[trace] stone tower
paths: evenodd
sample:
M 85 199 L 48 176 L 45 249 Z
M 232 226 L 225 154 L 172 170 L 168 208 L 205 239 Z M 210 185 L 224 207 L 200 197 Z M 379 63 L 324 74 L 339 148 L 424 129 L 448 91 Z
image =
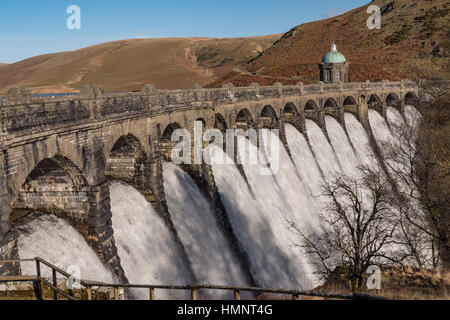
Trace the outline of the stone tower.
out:
M 320 80 L 325 83 L 332 83 L 347 82 L 348 78 L 348 64 L 344 55 L 337 51 L 334 41 L 331 46 L 331 50 L 323 57 L 321 63 L 319 64 L 320 74 Z

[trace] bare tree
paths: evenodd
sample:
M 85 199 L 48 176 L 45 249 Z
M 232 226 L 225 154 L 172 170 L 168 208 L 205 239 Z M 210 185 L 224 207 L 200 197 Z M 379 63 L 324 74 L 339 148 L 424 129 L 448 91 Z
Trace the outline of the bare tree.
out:
M 343 176 L 337 177 L 330 183 L 323 186 L 323 195 L 326 200 L 324 207 L 318 214 L 323 226 L 323 232 L 314 233 L 309 230 L 304 230 L 293 222 L 289 222 L 290 228 L 299 238 L 298 245 L 304 253 L 311 257 L 314 262 L 321 266 L 322 274 L 326 279 L 335 272 L 338 267 L 350 284 L 352 291 L 360 291 L 364 274 L 369 267 L 373 265 L 382 266 L 401 262 L 406 255 L 398 247 L 395 237 L 399 224 L 395 213 L 392 209 L 392 199 L 393 191 L 390 183 L 383 173 L 380 168 L 373 168 L 363 167 L 361 178 L 356 179 Z
M 438 86 L 426 86 L 426 99 L 421 99 L 418 105 L 422 115 L 420 120 L 415 123 L 406 122 L 400 125 L 391 124 L 391 129 L 395 138 L 395 143 L 383 143 L 381 147 L 386 165 L 397 186 L 396 206 L 399 213 L 404 242 L 409 248 L 411 254 L 419 266 L 437 268 L 440 263 L 444 270 L 450 270 L 450 250 L 449 243 L 450 175 L 450 139 L 449 120 L 450 110 L 449 95 Z

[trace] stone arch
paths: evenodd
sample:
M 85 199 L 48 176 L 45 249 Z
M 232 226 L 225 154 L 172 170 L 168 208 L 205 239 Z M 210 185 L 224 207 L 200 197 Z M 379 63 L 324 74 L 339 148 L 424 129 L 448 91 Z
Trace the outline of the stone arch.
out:
M 316 111 L 318 110 L 318 106 L 316 102 L 313 100 L 308 100 L 305 105 L 304 110 L 307 111 Z
M 283 115 L 289 114 L 293 115 L 297 115 L 299 113 L 297 108 L 295 104 L 291 102 L 290 102 L 286 104 L 283 110 Z
M 353 106 L 357 105 L 357 102 L 353 96 L 347 96 L 344 100 L 343 105 L 346 106 Z
M 206 120 L 203 118 L 198 118 L 194 121 L 198 122 L 202 122 L 203 127 L 206 127 Z
M 369 106 L 375 104 L 382 103 L 382 101 L 380 97 L 376 94 L 372 94 L 372 96 L 371 94 L 368 102 Z
M 21 161 L 14 170 L 16 173 L 11 176 L 8 180 L 9 189 L 11 193 L 11 200 L 14 201 L 19 192 L 19 191 L 29 175 L 36 167 L 40 162 L 47 158 L 51 159 L 57 156 L 63 157 L 69 159 L 75 166 L 81 170 L 88 184 L 91 184 L 95 177 L 89 176 L 87 172 L 89 164 L 84 155 L 83 154 L 83 149 L 76 146 L 72 143 L 66 140 L 60 139 L 57 137 L 52 137 L 48 139 L 24 146 L 22 151 L 23 157 Z
M 59 153 L 51 157 L 45 157 L 40 161 L 36 165 L 27 176 L 11 205 L 11 214 L 9 218 L 14 224 L 15 214 L 19 213 L 19 218 L 32 211 L 42 212 L 55 215 L 64 220 L 77 230 L 85 240 L 94 250 L 106 267 L 111 270 L 117 281 L 127 281 L 116 253 L 117 249 L 115 245 L 111 220 L 109 188 L 103 180 L 99 185 L 91 186 L 82 169 L 70 158 Z M 102 154 L 101 150 L 97 151 Z
M 260 117 L 262 126 L 265 127 L 272 128 L 277 126 L 278 121 L 278 117 L 273 107 L 269 105 L 266 105 L 261 112 Z
M 15 219 L 15 212 L 29 212 L 33 210 L 54 213 L 70 221 L 74 212 L 81 216 L 87 216 L 89 210 L 86 204 L 81 199 L 83 193 L 89 190 L 89 184 L 81 169 L 70 159 L 62 155 L 58 154 L 52 157 L 45 158 L 38 163 L 29 173 L 17 191 L 16 195 L 12 200 L 12 213 L 10 219 L 12 223 Z M 67 212 L 71 213 L 68 215 L 64 214 Z
M 110 151 L 110 155 L 121 156 L 132 156 L 138 159 L 146 159 L 146 152 L 145 152 L 142 144 L 136 136 L 129 134 L 120 137 L 116 142 L 113 147 Z
M 168 124 L 163 132 L 161 137 L 161 141 L 165 141 L 166 142 L 171 141 L 172 135 L 174 131 L 183 128 L 177 123 L 176 122 Z
M 337 108 L 338 106 L 338 105 L 335 99 L 333 98 L 329 98 L 325 101 L 324 106 L 324 108 Z
M 215 116 L 214 128 L 219 130 L 223 133 L 225 133 L 228 128 L 225 119 L 220 113 L 216 113 Z
M 261 112 L 260 116 L 263 117 L 271 118 L 277 120 L 278 118 L 276 113 L 273 107 L 269 105 L 266 105 Z
M 418 102 L 418 98 L 416 94 L 413 92 L 409 92 L 405 95 L 404 99 L 405 105 L 409 105 L 416 106 Z
M 120 137 L 109 152 L 109 155 L 106 162 L 105 175 L 109 179 L 122 181 L 136 185 L 137 184 L 136 180 L 140 178 L 141 181 L 143 178 L 144 164 L 148 157 L 141 142 L 133 135 L 129 134 Z
M 246 129 L 254 126 L 254 121 L 249 110 L 245 108 L 241 110 L 240 110 L 236 117 L 235 124 L 238 128 L 244 128 Z
M 179 123 L 175 122 L 174 123 L 170 123 L 165 129 L 161 137 L 160 146 L 160 151 L 164 160 L 170 162 L 172 158 L 172 151 L 179 142 L 173 142 L 172 140 L 172 136 L 175 131 L 181 129 L 183 129 Z M 182 154 L 182 150 L 179 151 L 180 157 Z M 193 137 L 190 138 L 193 139 Z
M 394 107 L 398 107 L 400 100 L 397 94 L 395 93 L 389 93 L 386 98 L 386 100 L 385 100 L 387 105 L 390 106 Z
M 61 155 L 57 155 L 51 158 L 47 158 L 38 163 L 36 167 L 32 170 L 25 180 L 21 188 L 26 191 L 35 191 L 37 187 L 37 183 L 49 182 L 48 186 L 54 185 L 60 183 L 64 183 L 72 187 L 74 191 L 80 191 L 85 187 L 89 187 L 86 179 L 79 168 L 69 159 Z M 47 181 L 53 179 L 52 181 Z

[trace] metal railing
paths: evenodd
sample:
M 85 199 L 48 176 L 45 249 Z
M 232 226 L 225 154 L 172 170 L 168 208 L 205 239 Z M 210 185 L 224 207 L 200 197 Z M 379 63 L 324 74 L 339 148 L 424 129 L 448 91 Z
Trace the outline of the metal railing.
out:
M 263 294 L 272 294 L 276 295 L 289 296 L 294 300 L 298 300 L 302 297 L 314 297 L 331 299 L 352 300 L 387 300 L 384 298 L 359 294 L 336 294 L 294 290 L 239 287 L 208 285 L 193 285 L 179 286 L 157 285 L 114 284 L 108 284 L 99 282 L 77 279 L 63 270 L 36 256 L 36 258 L 32 259 L 0 261 L 0 265 L 8 263 L 36 262 L 36 276 L 0 277 L 0 283 L 25 282 L 33 282 L 36 298 L 43 301 L 43 285 L 45 285 L 53 291 L 53 300 L 58 300 L 59 295 L 69 300 L 81 300 L 75 297 L 72 284 L 76 282 L 86 290 L 87 296 L 87 300 L 93 300 L 93 288 L 108 288 L 113 290 L 113 300 L 120 300 L 119 289 L 148 289 L 150 300 L 156 300 L 155 290 L 189 291 L 192 300 L 199 300 L 199 290 L 208 290 L 232 292 L 235 300 L 241 300 L 241 293 L 252 293 L 257 296 Z M 63 276 L 68 282 L 68 293 L 58 287 L 58 275 Z M 43 277 L 41 270 L 42 265 L 51 269 L 52 276 L 50 281 Z

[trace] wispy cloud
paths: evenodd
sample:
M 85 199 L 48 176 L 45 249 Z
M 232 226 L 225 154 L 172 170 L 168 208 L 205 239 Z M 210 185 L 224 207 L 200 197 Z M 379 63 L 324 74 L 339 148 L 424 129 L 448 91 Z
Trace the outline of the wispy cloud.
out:
M 346 12 L 346 10 L 342 9 L 330 9 L 324 14 L 322 16 L 323 19 L 331 18 L 337 16 L 338 16 Z

